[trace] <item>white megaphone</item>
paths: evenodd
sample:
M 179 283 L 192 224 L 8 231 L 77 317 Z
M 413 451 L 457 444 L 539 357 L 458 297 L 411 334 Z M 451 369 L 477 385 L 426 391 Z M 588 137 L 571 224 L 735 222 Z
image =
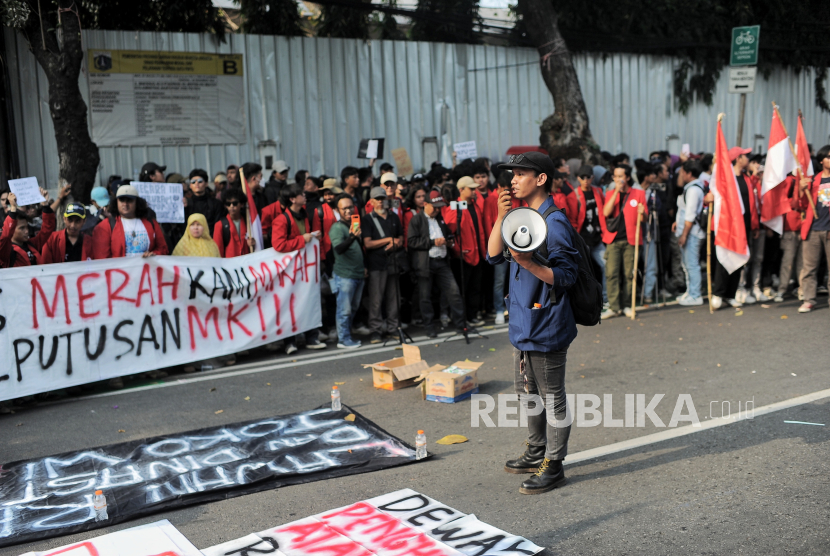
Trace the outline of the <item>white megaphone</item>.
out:
M 519 207 L 510 210 L 503 220 L 501 231 L 504 245 L 517 252 L 534 252 L 547 238 L 547 225 L 541 214 L 535 210 L 528 207 Z

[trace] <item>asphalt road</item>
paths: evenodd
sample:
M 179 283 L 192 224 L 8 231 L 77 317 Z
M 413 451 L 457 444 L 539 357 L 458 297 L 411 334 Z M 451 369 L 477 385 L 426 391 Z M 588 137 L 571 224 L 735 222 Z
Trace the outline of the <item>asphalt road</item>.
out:
M 394 352 L 345 354 L 333 349 L 292 359 L 260 355 L 269 363 L 240 365 L 204 374 L 170 377 L 165 387 L 127 389 L 111 396 L 67 399 L 58 403 L 28 407 L 0 418 L 0 461 L 7 462 L 117 442 L 305 410 L 327 402 L 332 383 L 339 382 L 344 402 L 395 435 L 413 444 L 416 429 L 425 429 L 433 459 L 399 468 L 293 486 L 170 512 L 91 532 L 0 550 L 0 556 L 46 549 L 166 517 L 200 548 L 398 489 L 410 487 L 506 531 L 523 536 L 557 554 L 827 554 L 830 543 L 830 463 L 830 397 L 688 435 L 566 466 L 567 486 L 539 496 L 523 496 L 517 491 L 523 477 L 504 473 L 504 461 L 522 453 L 525 432 L 517 427 L 471 427 L 471 401 L 451 405 L 421 401 L 419 390 L 380 391 L 372 388 L 371 373 L 359 364 L 390 358 Z M 757 408 L 830 388 L 829 359 L 824 353 L 830 311 L 825 308 L 800 316 L 795 302 L 745 308 L 742 314 L 725 309 L 710 315 L 705 307 L 675 307 L 641 312 L 636 321 L 616 319 L 582 330 L 568 353 L 568 393 L 614 395 L 614 418 L 623 418 L 625 394 L 665 395 L 654 412 L 668 425 L 679 395 L 689 394 L 701 423 L 720 417 L 722 408 L 734 412 L 751 400 Z M 422 345 L 422 357 L 428 362 L 449 364 L 462 358 L 485 362 L 480 371 L 481 394 L 513 393 L 511 348 L 505 331 L 492 330 L 489 339 Z M 663 431 L 647 419 L 644 427 L 574 427 L 569 447 L 570 455 Z M 446 434 L 464 434 L 470 441 L 448 447 L 434 443 Z M 788 424 L 785 420 L 820 423 L 828 426 Z

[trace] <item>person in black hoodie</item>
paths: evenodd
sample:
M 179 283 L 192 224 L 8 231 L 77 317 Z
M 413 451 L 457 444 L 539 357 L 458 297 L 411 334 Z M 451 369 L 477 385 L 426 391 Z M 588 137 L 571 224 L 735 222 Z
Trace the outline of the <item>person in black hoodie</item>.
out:
M 185 210 L 185 220 L 187 220 L 191 214 L 201 214 L 205 216 L 210 230 L 213 230 L 216 223 L 226 216 L 227 212 L 222 202 L 215 198 L 212 191 L 208 187 L 208 176 L 205 170 L 199 169 L 195 169 L 190 172 L 189 176 L 190 188 L 193 195 L 188 201 Z
M 263 188 L 268 204 L 276 203 L 280 198 L 280 192 L 287 184 L 288 173 L 290 169 L 284 161 L 278 159 L 273 166 L 273 171 L 268 182 Z M 305 183 L 298 183 L 302 188 Z

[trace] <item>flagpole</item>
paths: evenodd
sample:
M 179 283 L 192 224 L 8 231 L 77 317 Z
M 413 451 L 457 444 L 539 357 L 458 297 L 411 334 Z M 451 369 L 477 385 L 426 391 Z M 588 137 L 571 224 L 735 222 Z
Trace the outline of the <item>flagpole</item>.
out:
M 783 121 L 780 116 L 777 104 L 773 100 L 772 103 L 774 111 L 788 139 L 788 143 L 793 157 L 798 165 L 798 170 L 797 175 L 799 192 L 801 190 L 800 183 L 802 174 L 805 170 L 801 165 Z M 814 201 L 812 195 L 812 187 L 807 196 L 811 208 L 815 219 L 817 213 Z M 801 113 L 799 109 L 799 118 L 801 117 Z
M 640 235 L 641 217 L 638 204 L 637 210 L 637 215 L 635 231 L 635 240 L 634 244 L 635 248 L 633 271 L 632 292 L 631 291 L 632 297 L 631 320 L 635 320 L 636 306 L 636 290 L 638 267 L 638 259 Z
M 247 235 L 249 239 L 253 237 L 252 232 L 252 228 L 251 215 L 249 203 L 246 202 L 246 213 Z M 240 181 L 242 186 L 243 192 L 247 197 L 247 182 L 243 171 L 241 167 L 239 169 Z
M 714 209 L 713 203 L 710 203 L 707 221 L 707 231 L 706 235 L 707 243 L 707 279 L 708 299 L 710 314 L 714 314 L 712 287 L 712 260 L 711 245 L 712 223 L 712 216 Z M 719 113 L 717 122 L 720 124 L 725 114 L 723 113 Z M 717 164 L 717 148 L 713 160 L 713 164 Z M 716 145 L 718 135 L 716 129 Z

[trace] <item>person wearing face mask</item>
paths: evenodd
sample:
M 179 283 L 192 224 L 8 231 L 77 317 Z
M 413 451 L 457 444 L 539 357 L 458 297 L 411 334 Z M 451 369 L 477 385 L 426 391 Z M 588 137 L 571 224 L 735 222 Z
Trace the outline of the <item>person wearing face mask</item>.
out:
M 158 221 L 151 217 L 146 201 L 138 196 L 137 190 L 131 185 L 121 185 L 108 209 L 111 216 L 97 225 L 93 233 L 93 258 L 97 260 L 111 258 L 162 255 L 168 255 L 169 249 Z
M 53 232 L 44 246 L 41 254 L 43 264 L 49 264 L 65 262 L 76 262 L 92 259 L 92 250 L 93 244 L 91 232 L 84 232 L 86 220 L 88 216 L 87 209 L 80 203 L 69 203 L 66 207 L 63 214 L 64 226 L 63 230 Z
M 44 264 L 42 258 L 41 251 L 55 230 L 56 226 L 55 211 L 61 203 L 71 192 L 71 186 L 67 184 L 60 190 L 58 198 L 49 205 L 49 193 L 41 187 L 41 193 L 45 199 L 41 204 L 43 211 L 43 222 L 40 230 L 34 238 L 30 239 L 29 220 L 23 211 L 19 210 L 14 193 L 8 194 L 9 211 L 6 217 L 0 237 L 0 267 L 8 268 Z
M 216 223 L 214 227 L 212 237 L 218 248 L 221 257 L 229 258 L 247 254 L 254 251 L 256 245 L 253 237 L 248 237 L 245 213 L 247 201 L 246 195 L 239 189 L 226 189 L 223 193 L 223 202 L 228 213 L 221 221 Z
M 211 191 L 208 187 L 208 176 L 205 170 L 199 169 L 195 169 L 190 172 L 189 179 L 190 189 L 193 196 L 189 199 L 185 208 L 185 214 L 186 218 L 193 214 L 200 214 L 204 215 L 210 230 L 214 229 L 216 223 L 220 221 L 227 213 L 226 209 L 221 201 L 217 200 Z

